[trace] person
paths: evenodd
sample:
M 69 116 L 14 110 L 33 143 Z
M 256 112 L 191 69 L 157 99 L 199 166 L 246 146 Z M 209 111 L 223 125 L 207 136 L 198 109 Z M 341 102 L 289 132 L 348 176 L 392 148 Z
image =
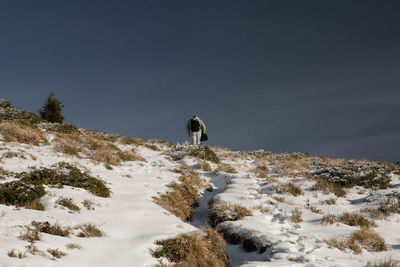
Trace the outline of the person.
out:
M 186 131 L 189 136 L 189 137 L 191 140 L 192 145 L 200 145 L 200 141 L 202 133 L 205 134 L 206 132 L 206 127 L 204 123 L 199 117 L 195 116 L 194 116 L 187 122 L 186 127 Z

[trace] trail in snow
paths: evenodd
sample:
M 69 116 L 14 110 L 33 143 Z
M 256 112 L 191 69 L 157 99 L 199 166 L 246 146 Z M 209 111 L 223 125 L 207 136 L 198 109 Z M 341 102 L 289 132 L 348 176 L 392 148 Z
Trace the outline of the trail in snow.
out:
M 224 192 L 226 186 L 225 175 L 218 175 L 216 176 L 211 173 L 203 174 L 203 175 L 209 178 L 209 182 L 213 185 L 213 191 L 205 190 L 203 195 L 200 199 L 199 206 L 195 211 L 192 216 L 192 220 L 191 224 L 197 228 L 206 227 L 211 227 L 208 223 L 209 202 L 216 196 Z M 262 261 L 266 259 L 264 253 L 261 254 L 257 252 L 246 252 L 243 248 L 241 244 L 237 245 L 233 245 L 226 242 L 226 251 L 229 257 L 230 262 L 231 266 L 235 267 L 247 262 L 252 261 Z

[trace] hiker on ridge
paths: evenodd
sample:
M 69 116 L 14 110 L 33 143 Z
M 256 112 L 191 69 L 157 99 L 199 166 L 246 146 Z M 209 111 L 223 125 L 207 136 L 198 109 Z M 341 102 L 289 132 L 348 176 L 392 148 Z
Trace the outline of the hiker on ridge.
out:
M 204 135 L 206 132 L 206 127 L 204 123 L 199 117 L 195 116 L 194 116 L 187 122 L 186 127 L 186 131 L 190 138 L 193 145 L 200 145 L 200 140 L 203 132 Z

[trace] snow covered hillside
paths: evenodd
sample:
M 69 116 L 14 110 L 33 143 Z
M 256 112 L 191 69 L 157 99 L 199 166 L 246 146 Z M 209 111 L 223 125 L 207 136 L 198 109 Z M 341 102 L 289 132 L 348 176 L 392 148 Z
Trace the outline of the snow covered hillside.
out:
M 193 148 L 187 145 L 172 145 L 165 141 L 136 139 L 119 135 L 103 134 L 56 124 L 34 124 L 4 120 L 0 125 L 0 266 L 151 266 L 177 263 L 181 266 L 191 266 L 195 260 L 201 266 L 398 266 L 400 258 L 400 168 L 394 164 L 316 157 L 301 153 L 287 154 L 274 154 L 262 150 L 249 152 L 235 151 L 218 147 Z M 226 257 L 222 235 L 226 242 Z

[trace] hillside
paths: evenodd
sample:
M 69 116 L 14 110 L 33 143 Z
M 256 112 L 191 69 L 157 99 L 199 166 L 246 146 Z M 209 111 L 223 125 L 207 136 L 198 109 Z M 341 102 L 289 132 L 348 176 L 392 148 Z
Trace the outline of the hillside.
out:
M 263 151 L 235 151 L 219 147 L 193 148 L 188 144 L 175 145 L 159 140 L 146 140 L 113 134 L 95 132 L 68 125 L 51 124 L 40 121 L 31 114 L 3 106 L 0 111 L 0 261 L 3 266 L 163 266 L 173 263 L 183 266 L 290 266 L 398 266 L 400 261 L 400 167 L 389 163 L 317 157 L 302 153 L 278 154 Z

